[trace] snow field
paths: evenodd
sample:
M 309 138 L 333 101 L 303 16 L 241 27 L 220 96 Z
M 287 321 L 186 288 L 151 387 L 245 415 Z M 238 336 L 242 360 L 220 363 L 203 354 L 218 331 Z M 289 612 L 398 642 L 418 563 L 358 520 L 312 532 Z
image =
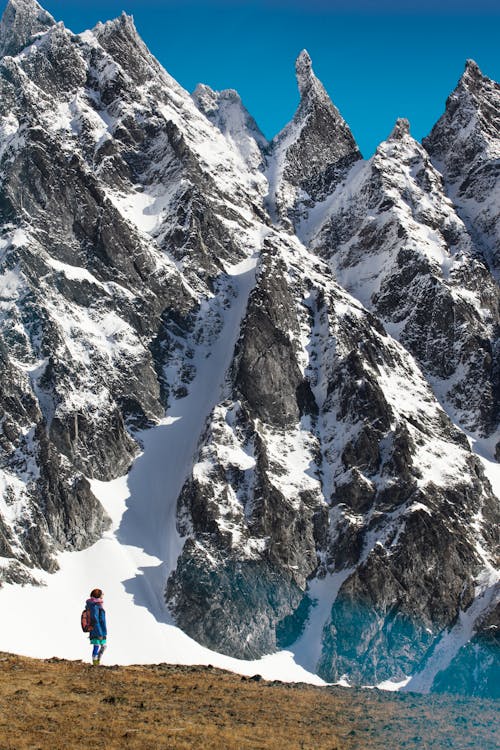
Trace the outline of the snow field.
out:
M 175 566 L 183 541 L 176 532 L 176 499 L 190 470 L 203 424 L 217 401 L 239 332 L 240 324 L 254 280 L 256 259 L 254 255 L 227 271 L 239 295 L 224 322 L 223 331 L 209 353 L 200 352 L 196 361 L 197 373 L 187 397 L 174 403 L 166 416 L 158 426 L 140 434 L 143 450 L 128 474 L 110 482 L 92 481 L 92 488 L 112 519 L 112 527 L 95 545 L 83 551 L 62 553 L 59 557 L 60 571 L 51 575 L 42 573 L 38 577 L 45 584 L 41 587 L 5 585 L 1 593 L 3 609 L 12 613 L 12 617 L 0 619 L 0 649 L 39 658 L 58 657 L 72 659 L 86 659 L 90 653 L 86 637 L 79 628 L 79 616 L 90 590 L 97 586 L 103 589 L 109 629 L 109 645 L 105 661 L 111 664 L 152 663 L 209 664 L 247 675 L 258 673 L 267 678 L 323 684 L 322 680 L 296 663 L 290 652 L 281 652 L 256 661 L 243 661 L 215 653 L 196 643 L 171 623 L 165 609 L 162 594 L 168 575 Z M 33 611 L 41 614 L 33 618 Z

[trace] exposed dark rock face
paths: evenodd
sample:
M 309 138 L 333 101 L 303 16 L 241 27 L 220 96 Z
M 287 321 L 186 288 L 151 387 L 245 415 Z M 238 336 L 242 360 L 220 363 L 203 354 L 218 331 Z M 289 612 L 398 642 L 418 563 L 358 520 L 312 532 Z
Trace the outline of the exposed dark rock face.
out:
M 230 647 L 228 652 L 255 657 L 301 633 L 312 604 L 306 593 L 307 579 L 344 579 L 323 630 L 319 674 L 332 682 L 347 674 L 354 683 L 402 679 L 419 668 L 444 628 L 452 627 L 460 609 L 467 610 L 474 600 L 474 584 L 482 568 L 476 545 L 480 543 L 493 551 L 499 543 L 494 530 L 498 511 L 477 459 L 472 456 L 463 435 L 450 423 L 406 351 L 392 343 L 379 323 L 337 287 L 324 268 L 295 246 L 273 245 L 262 255 L 257 284 L 250 301 L 231 376 L 232 399 L 221 404 L 213 414 L 191 478 L 185 487 L 179 505 L 179 532 L 188 538 L 176 570 L 166 587 L 169 603 L 183 629 L 205 644 L 224 652 L 240 633 L 240 649 Z M 279 395 L 268 403 L 259 396 L 260 374 L 267 366 L 262 351 L 280 365 Z M 297 342 L 307 340 L 309 361 L 301 375 L 314 406 L 302 414 L 297 396 L 300 353 Z M 293 485 L 298 459 L 314 480 L 306 490 Z M 406 402 L 393 398 L 405 382 Z M 485 519 L 480 531 L 471 529 L 476 516 Z M 269 560 L 276 575 L 271 585 L 268 573 Z M 247 570 L 258 570 L 251 585 Z M 448 457 L 442 457 L 440 445 L 447 445 Z M 302 433 L 300 460 L 296 439 Z M 287 362 L 278 354 L 285 346 Z
M 195 402 L 204 416 L 214 403 L 177 502 L 177 528 L 185 543 L 166 585 L 166 604 L 181 628 L 204 645 L 241 658 L 254 658 L 286 646 L 304 666 L 331 681 L 344 677 L 354 684 L 410 680 L 407 688 L 495 695 L 498 616 L 499 504 L 463 430 L 492 461 L 499 455 L 499 291 L 497 282 L 498 176 L 498 88 L 471 63 L 424 147 L 411 139 L 408 122 L 401 119 L 370 161 L 363 161 L 351 133 L 314 73 L 306 51 L 295 63 L 301 100 L 293 120 L 269 145 L 235 92 L 198 87 L 191 97 L 158 65 L 126 15 L 75 37 L 32 0 L 10 0 L 0 30 L 0 580 L 21 583 L 37 580 L 37 570 L 55 571 L 58 551 L 82 549 L 99 539 L 110 520 L 91 491 L 91 479 L 107 481 L 125 474 L 139 452 L 137 431 L 155 424 L 170 409 L 179 417 L 187 394 L 195 399 L 204 360 L 214 365 L 222 393 Z
M 2 386 L 0 394 L 0 437 L 2 481 L 2 518 L 0 522 L 0 556 L 10 562 L 1 570 L 1 580 L 23 583 L 31 579 L 24 565 L 54 570 L 58 568 L 52 553 L 65 548 L 81 549 L 96 541 L 109 524 L 109 520 L 92 494 L 87 480 L 80 474 L 74 471 L 54 449 L 47 436 L 42 415 L 27 378 L 22 376 L 10 363 L 6 347 L 0 338 L 0 375 Z
M 167 592 L 180 627 L 201 643 L 217 651 L 240 658 L 253 659 L 276 649 L 275 627 L 277 622 L 296 608 L 303 594 L 290 577 L 285 576 L 270 562 L 262 560 L 227 558 L 224 551 L 205 544 L 202 550 L 198 549 L 196 543 L 190 540 L 186 545 L 178 563 L 174 578 L 170 580 Z
M 308 381 L 304 379 L 299 366 L 297 346 L 290 334 L 298 336 L 299 326 L 295 310 L 295 305 L 286 275 L 286 267 L 273 256 L 275 249 L 271 243 L 262 253 L 258 283 L 250 300 L 243 333 L 237 352 L 238 369 L 236 379 L 238 389 L 256 417 L 280 429 L 295 425 L 305 413 L 314 413 L 317 409 Z
M 307 210 L 316 203 L 326 198 L 345 175 L 347 170 L 361 155 L 349 128 L 332 102 L 324 88 L 313 72 L 311 58 L 305 49 L 296 60 L 297 81 L 301 98 L 299 106 L 293 119 L 270 144 L 268 176 L 269 180 L 269 205 L 272 214 L 286 225 L 296 227 L 300 220 L 307 216 Z
M 316 468 L 310 479 L 303 479 L 295 486 L 287 479 L 283 488 L 278 478 L 289 472 L 294 457 L 281 454 L 280 448 L 294 435 L 299 447 L 312 457 L 318 448 L 313 433 L 301 434 L 300 421 L 317 410 L 313 394 L 299 367 L 297 343 L 293 341 L 293 332 L 298 337 L 300 324 L 294 311 L 293 292 L 285 282 L 286 267 L 276 241 L 269 240 L 262 254 L 257 284 L 251 296 L 231 375 L 231 398 L 220 404 L 212 415 L 194 470 L 179 499 L 179 532 L 188 538 L 176 569 L 167 586 L 167 600 L 181 627 L 202 643 L 221 651 L 250 659 L 276 649 L 276 625 L 299 606 L 307 580 L 317 567 L 315 541 L 317 517 L 324 508 Z M 273 379 L 272 391 L 265 387 Z

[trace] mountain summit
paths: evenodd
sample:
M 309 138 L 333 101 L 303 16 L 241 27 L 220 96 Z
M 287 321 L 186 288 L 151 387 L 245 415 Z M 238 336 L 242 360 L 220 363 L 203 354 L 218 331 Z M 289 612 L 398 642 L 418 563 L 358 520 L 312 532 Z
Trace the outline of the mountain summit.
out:
M 459 214 L 474 236 L 478 248 L 498 280 L 500 276 L 500 224 L 498 208 L 500 197 L 498 185 L 500 172 L 500 85 L 483 75 L 475 61 L 468 60 L 465 70 L 456 88 L 447 100 L 445 112 L 423 142 L 437 168 L 442 172 L 448 192 L 457 206 Z
M 307 51 L 303 49 L 296 61 L 297 81 L 301 99 L 293 119 L 271 142 L 268 171 L 270 187 L 269 202 L 273 214 L 296 228 L 312 206 L 326 197 L 345 174 L 348 168 L 361 156 L 350 130 L 314 73 L 311 59 Z
M 46 31 L 56 23 L 53 17 L 34 0 L 9 0 L 0 23 L 0 56 L 15 55 L 31 43 L 37 35 Z
M 127 15 L 75 36 L 34 3 L 11 1 L 3 17 L 0 80 L 0 569 L 2 605 L 24 614 L 15 630 L 0 620 L 0 648 L 43 656 L 81 657 L 72 636 L 27 615 L 51 598 L 69 622 L 81 605 L 81 581 L 99 581 L 115 620 L 128 626 L 112 635 L 116 661 L 206 663 L 276 677 L 481 695 L 495 696 L 499 612 L 500 302 L 494 251 L 498 190 L 496 113 L 498 88 L 471 64 L 424 147 L 413 139 L 403 118 L 369 161 L 362 159 L 351 132 L 314 73 L 309 55 L 302 51 L 295 66 L 301 99 L 293 120 L 268 144 L 234 90 L 217 92 L 201 84 L 191 96 L 154 60 Z M 130 628 L 143 636 L 131 645 Z
M 316 95 L 322 98 L 328 99 L 328 96 L 324 88 L 313 72 L 311 57 L 305 48 L 298 56 L 295 63 L 295 67 L 298 87 L 301 98 L 311 96 L 311 92 L 314 91 Z

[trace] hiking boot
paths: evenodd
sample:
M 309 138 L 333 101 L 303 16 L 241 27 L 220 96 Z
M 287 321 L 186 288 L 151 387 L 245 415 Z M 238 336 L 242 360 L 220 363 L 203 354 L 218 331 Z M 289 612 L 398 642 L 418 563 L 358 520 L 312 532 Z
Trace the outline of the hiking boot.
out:
M 100 665 L 100 661 L 99 658 L 96 658 L 92 660 L 92 661 L 93 666 L 98 666 Z

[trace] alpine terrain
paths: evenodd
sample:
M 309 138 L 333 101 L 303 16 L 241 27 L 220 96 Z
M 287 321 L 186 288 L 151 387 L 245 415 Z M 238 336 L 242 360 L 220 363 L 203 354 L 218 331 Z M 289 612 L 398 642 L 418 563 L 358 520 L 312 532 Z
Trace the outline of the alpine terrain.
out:
M 0 623 L 0 648 L 36 656 L 80 656 L 79 611 L 91 587 L 103 586 L 110 617 L 110 660 L 202 662 L 277 677 L 499 698 L 500 664 L 499 502 L 500 486 L 500 88 L 470 60 L 442 116 L 423 143 L 413 140 L 408 122 L 401 118 L 370 160 L 363 159 L 350 130 L 314 72 L 306 50 L 295 62 L 301 102 L 291 122 L 269 143 L 234 90 L 218 92 L 200 84 L 191 96 L 168 75 L 144 45 L 127 15 L 75 35 L 32 0 L 9 0 L 0 25 L 0 576 L 0 602 L 20 613 L 14 627 Z M 29 614 L 48 599 L 64 614 L 66 635 Z

